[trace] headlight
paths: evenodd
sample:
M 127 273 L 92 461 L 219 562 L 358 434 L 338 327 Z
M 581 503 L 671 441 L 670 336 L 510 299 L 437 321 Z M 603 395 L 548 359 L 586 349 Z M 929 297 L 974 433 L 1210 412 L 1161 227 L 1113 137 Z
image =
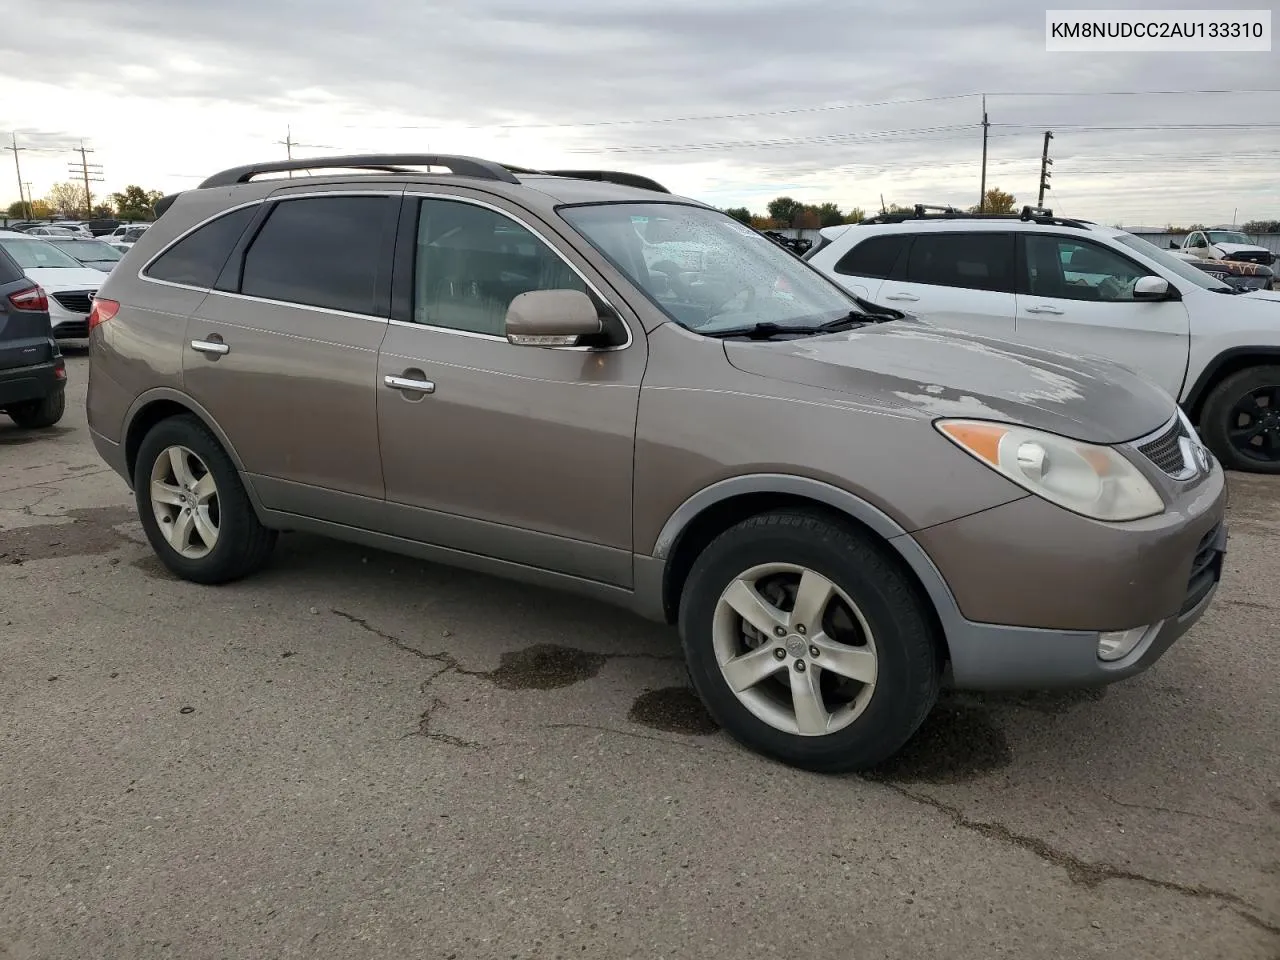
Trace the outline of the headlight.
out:
M 942 420 L 935 424 L 942 434 L 968 453 L 1027 490 L 1066 509 L 1094 519 L 1115 522 L 1133 520 L 1162 513 L 1165 505 L 1158 492 L 1131 462 L 1112 447 L 1086 443 L 1019 426 L 984 421 Z

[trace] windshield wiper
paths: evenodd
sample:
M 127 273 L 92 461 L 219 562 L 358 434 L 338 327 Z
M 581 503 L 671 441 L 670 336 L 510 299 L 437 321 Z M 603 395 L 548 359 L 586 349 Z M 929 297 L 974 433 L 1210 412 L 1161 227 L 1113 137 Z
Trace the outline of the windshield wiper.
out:
M 882 322 L 878 319 L 855 311 L 841 317 L 817 325 L 785 325 L 770 321 L 759 322 L 748 326 L 744 326 L 715 331 L 699 331 L 706 336 L 718 338 L 744 337 L 755 340 L 768 340 L 780 335 L 788 334 L 802 336 L 816 335 L 861 327 L 869 323 Z

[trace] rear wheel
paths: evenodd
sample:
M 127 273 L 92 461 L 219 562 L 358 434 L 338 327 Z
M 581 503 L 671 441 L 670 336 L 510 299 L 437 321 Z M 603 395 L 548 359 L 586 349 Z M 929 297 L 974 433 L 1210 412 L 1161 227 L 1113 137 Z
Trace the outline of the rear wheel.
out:
M 40 400 L 34 400 L 12 405 L 7 408 L 7 413 L 17 426 L 29 429 L 46 428 L 57 424 L 63 417 L 65 410 L 65 391 L 59 388 Z
M 194 582 L 213 584 L 229 582 L 251 574 L 266 564 L 278 535 L 260 523 L 234 465 L 213 434 L 196 417 L 185 415 L 162 420 L 142 440 L 134 470 L 134 489 L 140 519 L 150 543 L 162 562 L 177 575 Z
M 1250 367 L 1226 377 L 1209 392 L 1201 412 L 1199 429 L 1206 444 L 1226 468 L 1242 471 L 1273 474 L 1280 473 L 1280 365 Z
M 691 677 L 708 710 L 727 731 L 745 745 L 794 766 L 828 772 L 867 769 L 893 755 L 919 727 L 937 699 L 941 664 L 940 647 L 921 595 L 893 558 L 869 537 L 823 516 L 802 511 L 777 511 L 753 517 L 728 530 L 709 545 L 693 566 L 682 595 L 679 623 Z

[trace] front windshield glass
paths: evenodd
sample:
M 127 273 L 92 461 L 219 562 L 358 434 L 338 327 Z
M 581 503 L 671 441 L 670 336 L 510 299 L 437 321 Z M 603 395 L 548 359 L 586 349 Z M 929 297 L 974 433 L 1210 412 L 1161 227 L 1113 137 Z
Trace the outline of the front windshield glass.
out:
M 809 328 L 862 311 L 851 297 L 786 250 L 732 218 L 714 210 L 682 204 L 654 203 L 618 203 L 564 207 L 559 213 L 674 321 L 689 330 L 709 335 L 761 324 L 776 324 L 781 330 Z
M 1184 260 L 1174 256 L 1146 240 L 1128 233 L 1114 234 L 1113 239 L 1134 250 L 1185 280 L 1205 289 L 1229 292 L 1234 292 L 1232 288 Z
M 115 261 L 121 259 L 123 255 L 119 250 L 107 243 L 96 240 L 70 240 L 52 239 L 48 241 L 64 252 L 81 261 Z
M 1243 233 L 1231 231 L 1208 231 L 1207 235 L 1211 243 L 1228 243 L 1246 245 L 1252 245 L 1252 241 Z
M 60 250 L 50 242 L 34 238 L 0 238 L 0 244 L 14 258 L 23 269 L 50 268 L 81 268 L 81 264 Z

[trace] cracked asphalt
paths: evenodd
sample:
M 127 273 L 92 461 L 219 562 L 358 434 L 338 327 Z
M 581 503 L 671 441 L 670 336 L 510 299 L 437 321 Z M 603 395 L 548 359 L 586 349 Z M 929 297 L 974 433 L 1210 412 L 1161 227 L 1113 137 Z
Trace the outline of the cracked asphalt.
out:
M 0 423 L 0 958 L 456 958 L 633 957 L 1079 958 L 1280 959 L 1280 479 L 1231 477 L 1231 542 L 1224 585 L 1210 614 L 1148 674 L 1103 691 L 994 697 L 948 694 L 906 751 L 873 777 L 823 777 L 794 771 L 750 754 L 719 733 L 687 689 L 675 634 L 601 605 L 298 534 L 284 537 L 269 570 L 237 585 L 207 589 L 170 578 L 146 547 L 126 486 L 97 459 L 83 422 L 86 356 L 71 350 L 69 414 L 60 426 L 35 437 Z

